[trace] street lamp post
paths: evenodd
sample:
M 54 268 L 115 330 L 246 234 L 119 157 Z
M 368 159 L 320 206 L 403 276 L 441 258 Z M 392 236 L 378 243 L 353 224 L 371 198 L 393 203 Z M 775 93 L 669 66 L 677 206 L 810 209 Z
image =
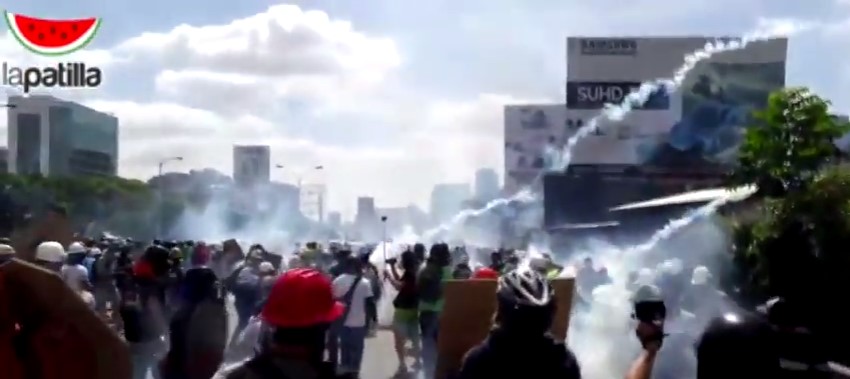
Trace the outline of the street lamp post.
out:
M 383 256 L 385 263 L 388 258 L 387 253 L 387 227 L 386 223 L 388 218 L 387 216 L 383 216 L 381 217 L 382 227 L 382 244 Z
M 171 157 L 163 160 L 158 163 L 158 176 L 162 176 L 163 174 L 163 168 L 165 164 L 174 161 L 182 161 L 184 157 L 180 156 L 174 156 L 176 157 Z

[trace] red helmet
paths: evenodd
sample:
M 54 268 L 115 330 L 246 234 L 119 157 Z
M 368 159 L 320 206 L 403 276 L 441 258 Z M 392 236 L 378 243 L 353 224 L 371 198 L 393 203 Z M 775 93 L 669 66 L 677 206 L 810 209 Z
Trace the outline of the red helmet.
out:
M 476 270 L 473 275 L 471 279 L 476 279 L 495 280 L 499 278 L 499 273 L 495 270 L 489 267 L 483 267 Z
M 332 322 L 341 317 L 344 311 L 344 305 L 334 299 L 331 282 L 324 274 L 317 270 L 308 268 L 300 268 L 287 271 L 277 279 L 272 288 L 260 315 L 263 320 L 272 326 L 286 328 L 294 328 L 307 327 Z

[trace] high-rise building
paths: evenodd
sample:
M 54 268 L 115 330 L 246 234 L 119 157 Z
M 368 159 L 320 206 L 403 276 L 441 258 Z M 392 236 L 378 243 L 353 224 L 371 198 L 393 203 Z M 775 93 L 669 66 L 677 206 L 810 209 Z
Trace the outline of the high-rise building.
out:
M 463 209 L 463 205 L 471 196 L 470 186 L 465 183 L 445 183 L 435 185 L 432 190 L 430 208 L 431 217 L 433 222 L 438 223 L 442 223 L 448 221 Z
M 498 197 L 501 190 L 501 187 L 498 173 L 494 170 L 490 168 L 483 168 L 476 171 L 475 176 L 475 199 L 481 201 L 489 201 Z
M 270 182 L 270 172 L 271 168 L 270 147 L 266 145 L 237 145 L 233 147 L 233 178 L 237 185 L 244 185 L 265 184 Z
M 364 240 L 375 240 L 380 239 L 381 231 L 379 218 L 373 197 L 358 197 L 357 202 L 357 212 L 355 216 L 355 227 L 358 232 L 360 238 Z
M 21 174 L 40 174 L 44 176 L 71 175 L 101 175 L 112 176 L 117 175 L 118 157 L 118 119 L 112 115 L 95 110 L 74 102 L 61 100 L 51 96 L 36 95 L 27 97 L 13 96 L 9 98 L 8 121 L 8 167 L 10 173 Z

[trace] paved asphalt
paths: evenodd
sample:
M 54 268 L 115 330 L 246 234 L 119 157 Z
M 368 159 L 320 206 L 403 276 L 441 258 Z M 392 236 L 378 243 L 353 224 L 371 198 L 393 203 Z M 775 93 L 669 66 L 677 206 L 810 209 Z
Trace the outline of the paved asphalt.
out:
M 398 366 L 394 350 L 392 332 L 388 330 L 379 330 L 375 336 L 367 339 L 361 375 L 362 378 L 375 379 L 384 379 L 399 378 L 394 376 Z M 229 334 L 232 334 L 235 328 L 236 313 L 231 298 L 228 302 Z M 147 379 L 154 379 L 150 373 Z M 412 364 L 411 360 L 408 365 Z

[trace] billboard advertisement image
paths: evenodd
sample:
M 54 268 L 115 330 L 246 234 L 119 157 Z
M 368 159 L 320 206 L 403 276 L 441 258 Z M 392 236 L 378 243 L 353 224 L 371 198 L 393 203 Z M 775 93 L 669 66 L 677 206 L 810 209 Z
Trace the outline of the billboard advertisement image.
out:
M 572 163 L 591 165 L 596 164 L 647 165 L 680 169 L 728 164 L 734 161 L 745 127 L 751 123 L 752 111 L 764 107 L 770 92 L 783 88 L 785 83 L 786 38 L 750 44 L 746 49 L 718 54 L 700 63 L 689 73 L 680 87 L 674 92 L 658 91 L 643 107 L 634 110 L 621 122 L 600 126 L 601 132 L 593 134 L 580 143 L 573 155 Z M 611 43 L 604 43 L 598 38 L 568 38 L 566 105 L 568 117 L 587 123 L 608 103 L 619 103 L 628 92 L 642 82 L 670 76 L 683 62 L 683 57 L 703 47 L 714 38 L 641 38 L 631 39 L 613 38 Z
M 532 183 L 548 165 L 547 146 L 559 146 L 565 144 L 565 139 L 572 135 L 577 127 L 581 125 L 574 120 L 567 120 L 567 111 L 563 104 L 546 104 L 544 105 L 510 105 L 505 107 L 504 112 L 505 128 L 504 132 L 505 142 L 505 187 L 509 192 L 513 192 Z

